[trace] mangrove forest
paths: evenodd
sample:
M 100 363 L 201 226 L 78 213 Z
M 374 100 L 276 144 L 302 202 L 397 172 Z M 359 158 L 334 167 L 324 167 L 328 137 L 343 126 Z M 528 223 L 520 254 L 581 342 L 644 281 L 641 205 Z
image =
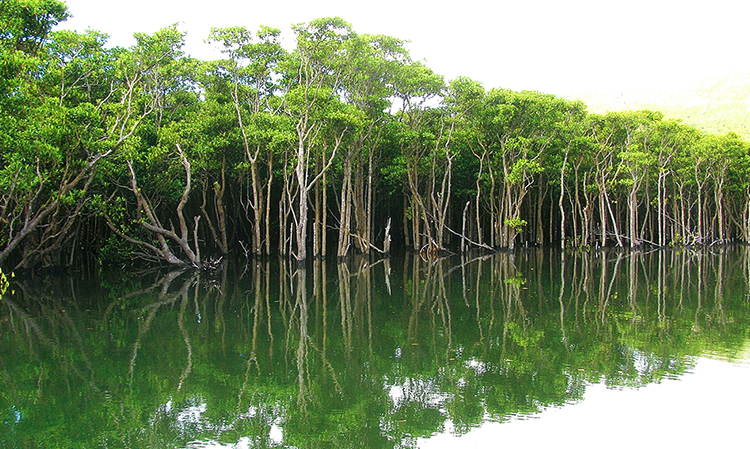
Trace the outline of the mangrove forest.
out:
M 484 87 L 480 82 L 462 76 L 449 81 L 409 55 L 406 42 L 391 36 L 359 34 L 342 18 L 323 18 L 293 25 L 294 47 L 284 47 L 280 28 L 213 28 L 205 42 L 221 51 L 222 60 L 199 61 L 184 53 L 184 34 L 174 25 L 151 34 L 137 34 L 131 48 L 110 47 L 105 32 L 55 30 L 70 15 L 65 4 L 55 0 L 2 0 L 0 14 L 0 265 L 8 269 L 70 266 L 80 261 L 120 266 L 138 261 L 202 268 L 231 253 L 253 258 L 274 254 L 298 261 L 407 250 L 429 255 L 548 245 L 569 249 L 701 246 L 750 241 L 750 145 L 736 134 L 711 135 L 650 110 L 589 114 L 584 103 L 537 92 Z

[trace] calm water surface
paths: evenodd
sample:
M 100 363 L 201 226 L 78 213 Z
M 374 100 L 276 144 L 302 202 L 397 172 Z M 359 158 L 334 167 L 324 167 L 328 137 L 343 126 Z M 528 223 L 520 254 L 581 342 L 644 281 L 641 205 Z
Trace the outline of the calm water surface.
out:
M 567 443 L 580 447 L 631 447 L 635 443 L 653 445 L 729 445 L 743 443 L 750 392 L 750 260 L 747 247 L 711 251 L 566 254 L 546 250 L 427 261 L 417 257 L 312 264 L 304 271 L 278 262 L 229 265 L 214 273 L 113 273 L 90 279 L 64 277 L 15 279 L 0 301 L 0 448 L 270 448 L 274 447 L 329 448 L 493 447 L 516 444 L 532 447 Z

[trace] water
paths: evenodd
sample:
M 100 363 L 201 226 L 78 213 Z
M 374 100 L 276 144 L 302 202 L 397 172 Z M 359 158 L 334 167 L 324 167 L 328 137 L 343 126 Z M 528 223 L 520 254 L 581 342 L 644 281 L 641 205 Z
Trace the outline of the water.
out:
M 602 384 L 588 385 L 582 401 L 562 407 L 552 407 L 526 419 L 517 419 L 501 424 L 489 421 L 463 435 L 446 433 L 419 441 L 421 448 L 460 448 L 464 449 L 496 447 L 499 440 L 507 447 L 574 447 L 593 448 L 605 446 L 609 448 L 656 447 L 743 447 L 746 443 L 747 404 L 750 399 L 750 366 L 745 363 L 730 363 L 699 357 L 693 370 L 679 378 L 635 389 L 608 388 Z
M 516 444 L 532 447 L 569 442 L 580 447 L 632 447 L 633 442 L 693 446 L 697 443 L 732 445 L 744 429 L 750 395 L 750 259 L 746 247 L 712 251 L 568 254 L 546 251 L 427 261 L 412 257 L 376 261 L 352 260 L 345 264 L 317 263 L 302 271 L 281 262 L 234 264 L 214 273 L 112 273 L 97 279 L 52 278 L 16 279 L 0 301 L 0 447 L 264 448 L 279 447 L 316 448 L 489 447 Z

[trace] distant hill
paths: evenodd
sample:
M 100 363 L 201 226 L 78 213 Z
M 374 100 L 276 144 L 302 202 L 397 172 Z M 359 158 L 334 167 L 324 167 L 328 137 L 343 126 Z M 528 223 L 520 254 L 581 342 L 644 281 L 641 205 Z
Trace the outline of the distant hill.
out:
M 734 132 L 750 142 L 750 73 L 717 79 L 706 80 L 694 86 L 680 91 L 655 93 L 637 92 L 624 92 L 615 96 L 609 96 L 592 94 L 588 95 L 565 96 L 569 98 L 577 98 L 585 102 L 591 112 L 602 113 L 609 111 L 634 110 L 646 109 L 660 111 L 668 118 L 678 119 L 707 133 L 719 135 Z

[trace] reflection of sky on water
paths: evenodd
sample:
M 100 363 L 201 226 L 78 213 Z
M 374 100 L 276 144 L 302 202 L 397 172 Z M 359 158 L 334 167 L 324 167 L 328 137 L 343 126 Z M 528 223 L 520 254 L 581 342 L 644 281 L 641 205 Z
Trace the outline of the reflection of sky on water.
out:
M 539 414 L 503 423 L 488 422 L 462 436 L 452 435 L 448 432 L 426 439 L 420 439 L 418 447 L 426 449 L 459 447 L 463 449 L 495 447 L 501 442 L 503 447 L 587 447 L 632 448 L 635 436 L 643 447 L 736 447 L 739 443 L 746 444 L 746 429 L 750 399 L 750 355 L 742 361 L 730 361 L 704 357 L 698 358 L 694 369 L 675 380 L 670 379 L 640 388 L 610 389 L 603 384 L 588 385 L 582 402 L 561 407 L 548 408 Z
M 202 414 L 207 410 L 207 406 L 205 402 L 195 405 L 191 405 L 180 411 L 177 417 L 177 422 L 184 424 L 196 424 L 200 423 Z
M 22 417 L 21 412 L 17 409 L 15 405 L 10 406 L 10 416 L 5 417 L 5 416 L 2 417 L 3 421 L 2 420 L 3 424 L 17 424 L 21 421 Z
M 211 428 L 211 423 L 207 420 L 203 416 L 207 410 L 207 406 L 206 402 L 201 400 L 198 404 L 189 404 L 178 411 L 175 420 L 177 424 L 183 431 L 187 431 L 191 426 L 200 426 L 205 425 L 206 428 Z M 256 446 L 251 437 L 241 437 L 235 442 L 229 443 L 225 443 L 213 440 L 198 440 L 190 442 L 186 447 L 190 449 L 248 449 Z M 277 447 L 283 443 L 283 421 L 280 416 L 271 423 L 267 442 Z M 252 419 L 256 417 L 258 412 L 257 407 L 251 405 L 246 413 L 240 414 L 240 418 Z M 173 403 L 171 399 L 162 406 L 160 411 L 166 414 L 170 414 L 173 410 Z M 233 429 L 233 425 L 228 423 L 218 431 L 229 431 Z
M 393 411 L 410 402 L 417 402 L 432 408 L 437 408 L 441 406 L 450 398 L 450 395 L 441 391 L 440 386 L 435 383 L 433 379 L 405 378 L 398 381 L 402 383 L 384 386 L 393 402 Z
M 249 449 L 257 446 L 255 445 L 250 437 L 242 437 L 235 443 L 224 443 L 210 440 L 208 441 L 196 441 L 189 444 L 187 449 Z M 269 436 L 271 447 L 277 446 L 281 446 L 283 441 L 283 431 L 281 427 L 275 424 L 271 428 L 270 434 Z

